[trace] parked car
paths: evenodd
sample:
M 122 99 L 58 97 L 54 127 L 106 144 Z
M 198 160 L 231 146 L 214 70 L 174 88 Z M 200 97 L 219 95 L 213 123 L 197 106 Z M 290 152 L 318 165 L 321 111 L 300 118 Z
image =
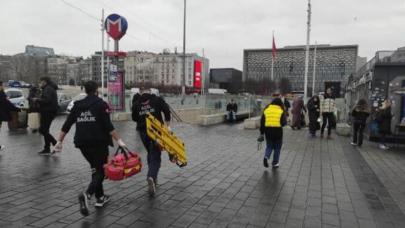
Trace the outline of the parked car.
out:
M 66 112 L 68 107 L 72 100 L 73 99 L 69 96 L 63 93 L 57 93 L 58 97 L 58 102 L 59 108 L 58 112 L 61 113 Z
M 69 103 L 66 109 L 67 112 L 70 112 L 72 109 L 74 105 L 74 102 L 80 100 L 84 99 L 87 95 L 86 93 L 80 93 L 80 94 L 74 97 Z
M 13 103 L 16 107 L 20 108 L 24 107 L 28 107 L 28 100 L 25 98 L 22 90 L 13 88 L 10 88 L 5 90 L 5 93 L 12 104 Z
M 8 87 L 13 88 L 21 88 L 22 86 L 21 82 L 13 80 L 9 80 L 8 83 Z

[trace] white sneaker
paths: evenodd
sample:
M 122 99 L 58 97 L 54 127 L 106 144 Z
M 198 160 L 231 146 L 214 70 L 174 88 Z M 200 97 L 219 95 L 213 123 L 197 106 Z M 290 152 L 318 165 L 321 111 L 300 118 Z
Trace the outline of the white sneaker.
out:
M 379 148 L 383 150 L 387 150 L 390 148 L 388 147 L 387 146 L 383 144 L 379 144 Z
M 351 142 L 350 144 L 354 146 L 357 146 L 357 143 Z
M 148 185 L 148 191 L 150 196 L 153 197 L 155 196 L 156 188 L 156 186 L 152 177 L 150 177 L 147 179 Z
M 6 148 L 5 147 L 4 145 L 0 145 L 0 151 L 2 151 Z

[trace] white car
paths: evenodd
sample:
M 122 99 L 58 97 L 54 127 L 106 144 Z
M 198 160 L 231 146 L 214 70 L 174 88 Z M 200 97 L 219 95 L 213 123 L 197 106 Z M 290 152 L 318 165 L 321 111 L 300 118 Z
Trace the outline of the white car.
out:
M 86 93 L 80 93 L 80 94 L 74 97 L 71 101 L 67 107 L 66 111 L 68 112 L 72 112 L 71 111 L 74 105 L 74 102 L 80 100 L 84 99 L 87 95 Z
M 10 88 L 5 90 L 5 93 L 12 104 L 19 108 L 28 107 L 28 102 L 26 98 L 25 98 L 23 93 L 22 90 L 13 88 Z

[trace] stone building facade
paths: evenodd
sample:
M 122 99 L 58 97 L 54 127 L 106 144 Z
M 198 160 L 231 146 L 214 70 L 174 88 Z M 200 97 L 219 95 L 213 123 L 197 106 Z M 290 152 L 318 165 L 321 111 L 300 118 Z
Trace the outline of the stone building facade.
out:
M 348 77 L 356 72 L 356 64 L 358 53 L 358 45 L 344 45 L 340 46 L 324 45 L 317 45 L 316 62 L 316 66 L 315 93 L 324 92 L 326 82 L 337 83 L 343 87 Z M 274 73 L 273 78 L 277 81 L 284 77 L 289 79 L 294 91 L 304 91 L 305 53 L 305 46 L 286 46 L 286 47 L 278 49 L 274 61 Z M 244 61 L 243 80 L 252 79 L 256 80 L 271 79 L 272 49 L 249 49 L 244 51 L 243 63 Z M 314 52 L 315 46 L 310 46 L 308 81 L 308 91 L 312 91 L 312 80 L 314 61 Z

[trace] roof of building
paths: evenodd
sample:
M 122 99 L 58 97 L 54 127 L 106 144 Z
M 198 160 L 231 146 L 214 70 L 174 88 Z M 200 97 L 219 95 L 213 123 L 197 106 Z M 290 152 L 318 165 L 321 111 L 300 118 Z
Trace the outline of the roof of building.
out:
M 323 44 L 319 44 L 321 45 L 316 45 L 317 49 L 334 49 L 353 48 L 358 49 L 358 45 L 337 45 Z M 304 45 L 298 45 L 294 46 L 286 46 L 282 48 L 277 48 L 277 52 L 282 51 L 301 50 L 305 49 L 307 47 Z M 244 49 L 245 52 L 270 52 L 273 50 L 270 48 L 264 48 L 260 49 Z M 310 45 L 310 49 L 316 48 L 315 47 L 315 45 Z

